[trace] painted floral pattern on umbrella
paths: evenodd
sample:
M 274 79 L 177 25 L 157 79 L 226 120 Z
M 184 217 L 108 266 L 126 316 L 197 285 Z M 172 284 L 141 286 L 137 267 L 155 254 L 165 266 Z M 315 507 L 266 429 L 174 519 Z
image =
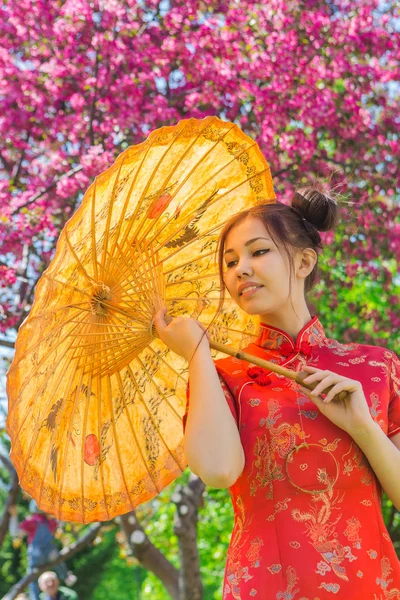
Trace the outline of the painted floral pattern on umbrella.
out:
M 62 231 L 54 258 L 39 280 L 31 312 L 18 333 L 15 356 L 7 377 L 8 410 L 7 428 L 11 441 L 11 457 L 22 487 L 34 497 L 39 507 L 65 521 L 89 522 L 110 519 L 131 510 L 154 497 L 186 469 L 181 421 L 186 399 L 187 361 L 170 351 L 152 332 L 153 316 L 165 304 L 171 317 L 184 316 L 197 319 L 208 327 L 214 341 L 240 349 L 256 338 L 258 320 L 238 309 L 228 297 L 218 315 L 220 284 L 215 251 L 220 230 L 232 214 L 258 204 L 276 201 L 269 165 L 255 142 L 236 125 L 211 116 L 204 119 L 188 119 L 153 132 L 143 143 L 126 149 L 109 169 L 97 177 L 86 193 L 81 204 Z

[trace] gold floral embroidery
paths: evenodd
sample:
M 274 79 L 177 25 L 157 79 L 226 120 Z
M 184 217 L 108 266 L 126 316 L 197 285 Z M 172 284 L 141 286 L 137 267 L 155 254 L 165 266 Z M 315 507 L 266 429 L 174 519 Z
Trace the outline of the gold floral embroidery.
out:
M 310 542 L 315 549 L 324 559 L 338 577 L 347 581 L 348 579 L 344 566 L 341 564 L 347 557 L 350 561 L 356 558 L 351 555 L 350 547 L 341 545 L 336 538 L 335 526 L 343 515 L 339 514 L 335 520 L 331 521 L 333 510 L 339 510 L 339 505 L 343 500 L 345 494 L 337 494 L 333 498 L 333 487 L 327 492 L 312 497 L 311 500 L 316 506 L 310 506 L 309 512 L 302 512 L 297 508 L 292 510 L 291 514 L 293 519 L 296 521 L 305 523 L 307 536 L 311 538 Z M 320 508 L 316 504 L 321 504 Z
M 294 567 L 289 566 L 286 571 L 287 586 L 285 591 L 279 591 L 276 595 L 276 600 L 285 600 L 288 598 L 293 599 L 296 594 L 300 591 L 300 587 L 295 590 L 293 589 L 298 581 L 298 577 L 296 571 Z
M 384 594 L 384 598 L 389 600 L 400 600 L 400 589 L 398 588 L 387 589 L 388 585 L 394 580 L 392 579 L 388 579 L 390 573 L 393 569 L 392 568 L 388 557 L 384 556 L 380 561 L 381 567 L 382 577 L 376 579 L 376 583 L 380 585 L 383 590 Z
M 277 502 L 274 506 L 275 510 L 272 514 L 268 516 L 266 520 L 268 521 L 272 521 L 275 519 L 275 515 L 279 512 L 283 510 L 287 510 L 288 508 L 288 504 L 291 500 L 290 496 L 289 498 L 286 498 L 282 501 Z
M 347 520 L 347 524 L 348 526 L 344 532 L 344 536 L 348 537 L 349 541 L 354 543 L 351 545 L 355 548 L 360 549 L 361 547 L 361 538 L 359 535 L 359 531 L 361 527 L 361 522 L 354 516 Z
M 273 498 L 273 489 L 272 480 L 283 480 L 284 478 L 281 466 L 277 464 L 270 449 L 270 445 L 266 434 L 261 438 L 257 436 L 254 448 L 254 454 L 256 457 L 253 462 L 251 472 L 248 478 L 250 489 L 250 495 L 252 496 L 256 494 L 258 488 L 267 488 L 266 498 L 269 499 Z
M 282 565 L 280 564 L 272 564 L 272 565 L 267 567 L 267 568 L 271 573 L 272 574 L 276 574 L 280 572 L 282 568 Z
M 245 509 L 241 496 L 238 496 L 236 500 L 237 514 L 236 512 L 235 527 L 232 536 L 226 567 L 227 580 L 229 584 L 225 585 L 224 592 L 224 598 L 230 591 L 235 600 L 241 600 L 240 590 L 239 585 L 242 580 L 247 581 L 253 577 L 249 572 L 249 566 L 242 567 L 241 562 L 241 554 L 242 550 L 246 545 L 248 540 L 244 534 L 248 532 L 253 516 L 249 518 L 246 516 Z
M 361 471 L 362 471 L 361 482 L 366 485 L 370 485 L 372 482 L 372 475 L 371 468 L 365 456 L 357 444 L 352 439 L 348 452 L 342 455 L 342 459 L 350 453 L 354 446 L 354 453 L 352 457 L 347 460 L 344 460 L 344 465 L 343 474 L 350 475 L 354 468 L 356 468 Z
M 261 558 L 260 553 L 261 548 L 264 544 L 264 542 L 260 536 L 257 537 L 250 541 L 250 548 L 246 554 L 247 559 L 251 562 L 253 567 L 258 567 L 260 563 Z
M 336 594 L 340 589 L 340 585 L 336 583 L 326 583 L 324 582 L 320 584 L 319 588 L 323 588 L 327 590 Z

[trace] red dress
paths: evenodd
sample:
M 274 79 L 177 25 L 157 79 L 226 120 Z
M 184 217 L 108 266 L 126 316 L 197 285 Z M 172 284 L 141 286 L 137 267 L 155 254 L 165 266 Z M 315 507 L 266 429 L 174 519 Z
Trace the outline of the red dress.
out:
M 215 361 L 227 402 L 238 425 L 245 454 L 244 471 L 229 489 L 234 509 L 234 524 L 227 556 L 223 588 L 223 600 L 329 600 L 400 600 L 400 563 L 384 523 L 381 511 L 381 486 L 361 449 L 348 434 L 325 417 L 292 380 L 260 369 L 244 361 L 230 357 Z M 295 344 L 290 336 L 280 329 L 262 323 L 258 341 L 246 347 L 247 352 L 298 371 L 305 364 L 332 371 L 361 381 L 372 417 L 389 437 L 400 431 L 400 362 L 395 353 L 384 348 L 353 343 L 346 344 L 327 338 L 320 320 L 315 316 L 300 330 Z M 292 455 L 292 462 L 286 460 L 289 453 L 303 441 L 304 433 L 308 444 L 315 444 Z M 291 484 L 290 479 L 304 490 L 321 490 L 322 493 L 305 493 Z M 182 421 L 185 428 L 188 407 Z M 299 410 L 301 410 L 303 429 L 300 422 Z

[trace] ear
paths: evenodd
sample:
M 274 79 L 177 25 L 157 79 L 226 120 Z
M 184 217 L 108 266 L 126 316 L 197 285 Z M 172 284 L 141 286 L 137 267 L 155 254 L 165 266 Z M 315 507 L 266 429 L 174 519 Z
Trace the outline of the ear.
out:
M 306 278 L 310 274 L 314 267 L 317 261 L 317 255 L 314 249 L 310 248 L 306 248 L 298 253 L 297 271 L 297 275 L 302 278 Z

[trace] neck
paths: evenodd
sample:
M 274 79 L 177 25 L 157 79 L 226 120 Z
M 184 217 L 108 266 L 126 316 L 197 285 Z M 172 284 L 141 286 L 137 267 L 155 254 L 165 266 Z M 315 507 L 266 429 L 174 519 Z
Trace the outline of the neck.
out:
M 301 311 L 297 311 L 297 316 L 293 312 L 289 313 L 268 313 L 264 315 L 260 315 L 260 321 L 265 324 L 279 329 L 290 335 L 294 342 L 296 343 L 297 337 L 299 333 L 303 328 L 312 318 L 308 308 L 305 306 Z

